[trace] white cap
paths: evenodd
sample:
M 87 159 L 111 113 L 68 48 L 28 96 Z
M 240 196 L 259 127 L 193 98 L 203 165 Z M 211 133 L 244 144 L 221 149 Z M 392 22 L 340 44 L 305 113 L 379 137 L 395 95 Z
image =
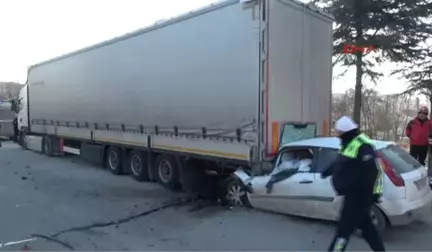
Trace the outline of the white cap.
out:
M 341 132 L 347 132 L 358 128 L 358 126 L 351 118 L 347 116 L 342 116 L 337 122 L 336 120 L 335 127 L 336 131 Z

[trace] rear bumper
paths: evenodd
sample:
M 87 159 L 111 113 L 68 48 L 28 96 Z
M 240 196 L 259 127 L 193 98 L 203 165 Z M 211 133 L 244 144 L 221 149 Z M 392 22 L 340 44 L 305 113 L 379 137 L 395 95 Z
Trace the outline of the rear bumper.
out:
M 391 225 L 394 226 L 406 225 L 418 220 L 422 219 L 426 216 L 432 214 L 432 192 L 430 192 L 418 200 L 412 201 L 403 200 L 382 202 L 381 206 L 383 210 L 386 214 Z

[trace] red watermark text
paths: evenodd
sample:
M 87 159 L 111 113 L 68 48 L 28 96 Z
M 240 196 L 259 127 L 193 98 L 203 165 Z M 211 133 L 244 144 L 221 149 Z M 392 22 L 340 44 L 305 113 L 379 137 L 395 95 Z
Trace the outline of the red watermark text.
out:
M 358 53 L 367 54 L 371 52 L 377 53 L 377 48 L 372 45 L 367 45 L 359 46 L 352 44 L 346 44 L 345 46 L 344 44 L 343 53 L 346 54 L 356 54 Z

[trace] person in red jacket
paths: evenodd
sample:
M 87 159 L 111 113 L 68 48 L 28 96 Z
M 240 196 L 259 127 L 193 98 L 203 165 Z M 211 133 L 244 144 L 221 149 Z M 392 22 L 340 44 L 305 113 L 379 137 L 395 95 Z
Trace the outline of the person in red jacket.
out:
M 422 106 L 418 112 L 418 116 L 409 122 L 406 128 L 405 132 L 406 136 L 410 139 L 410 154 L 416 159 L 424 166 L 428 150 L 429 142 L 429 137 L 431 133 L 431 120 L 428 119 L 428 107 Z

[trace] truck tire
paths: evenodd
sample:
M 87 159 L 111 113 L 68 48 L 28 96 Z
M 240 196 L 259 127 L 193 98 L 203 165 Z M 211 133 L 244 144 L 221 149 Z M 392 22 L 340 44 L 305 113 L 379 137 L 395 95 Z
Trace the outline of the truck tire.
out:
M 130 173 L 135 180 L 140 181 L 148 181 L 150 180 L 148 167 L 147 166 L 147 159 L 146 159 L 141 151 L 131 151 L 129 155 L 128 162 Z
M 46 156 L 51 157 L 53 156 L 53 148 L 51 138 L 48 136 L 44 136 L 44 137 L 42 141 L 42 151 Z
M 116 147 L 109 147 L 106 152 L 105 159 L 106 157 L 106 166 L 110 171 L 112 174 L 116 175 L 120 175 L 123 173 L 122 160 L 122 153 L 120 149 Z
M 156 163 L 156 170 L 155 168 L 157 181 L 165 187 L 172 190 L 179 190 L 180 188 L 180 168 L 176 160 L 176 159 L 171 156 L 167 155 L 160 155 L 156 160 L 155 165 Z

